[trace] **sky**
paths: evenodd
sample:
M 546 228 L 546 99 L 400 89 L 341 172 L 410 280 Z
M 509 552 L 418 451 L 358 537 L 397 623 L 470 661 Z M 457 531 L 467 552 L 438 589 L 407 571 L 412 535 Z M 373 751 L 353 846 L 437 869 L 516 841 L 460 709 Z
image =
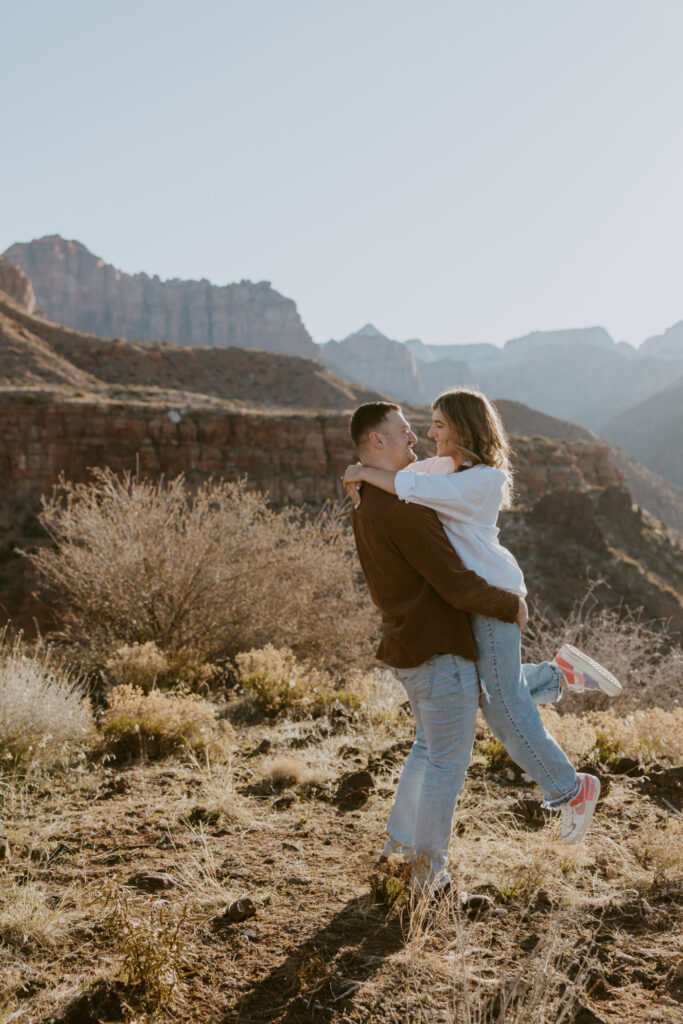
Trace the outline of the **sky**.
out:
M 506 341 L 534 330 L 603 325 L 615 339 L 639 343 L 683 318 L 681 267 L 683 132 L 683 3 L 676 0 L 261 0 L 97 0 L 0 0 L 0 86 L 3 95 L 0 248 L 53 233 L 78 241 L 125 272 L 226 282 L 264 279 L 293 300 L 315 341 L 342 338 L 369 322 L 397 340 L 418 337 L 428 344 Z

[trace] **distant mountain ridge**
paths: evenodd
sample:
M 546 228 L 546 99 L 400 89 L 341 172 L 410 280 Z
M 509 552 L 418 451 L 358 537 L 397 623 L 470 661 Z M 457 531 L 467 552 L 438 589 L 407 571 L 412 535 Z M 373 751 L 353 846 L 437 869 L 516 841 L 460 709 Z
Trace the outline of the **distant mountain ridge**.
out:
M 10 246 L 4 256 L 26 273 L 32 282 L 38 304 L 50 319 L 71 328 L 105 337 L 123 337 L 143 341 L 165 341 L 180 345 L 224 348 L 233 346 L 317 358 L 317 349 L 300 318 L 294 302 L 273 290 L 269 282 L 252 283 L 248 281 L 218 287 L 207 281 L 161 280 L 143 273 L 129 275 L 106 263 L 77 241 L 68 241 L 56 235 Z
M 501 349 L 486 343 L 463 345 L 427 345 L 415 338 L 403 343 L 385 336 L 370 324 L 339 342 L 332 341 L 320 346 L 320 360 L 348 379 L 386 392 L 403 401 L 429 403 L 441 391 L 451 387 L 473 385 L 490 395 L 501 396 L 599 432 L 605 423 L 662 390 L 683 375 L 683 322 L 658 338 L 649 339 L 640 349 L 612 339 L 602 326 L 558 331 L 537 331 L 508 341 Z

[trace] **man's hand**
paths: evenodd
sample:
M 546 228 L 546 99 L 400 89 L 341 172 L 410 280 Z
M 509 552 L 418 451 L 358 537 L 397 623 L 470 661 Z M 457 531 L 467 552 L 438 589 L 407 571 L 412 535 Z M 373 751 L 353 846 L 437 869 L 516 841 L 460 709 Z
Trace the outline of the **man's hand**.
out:
M 363 467 L 361 463 L 348 466 L 342 478 L 343 485 L 352 501 L 354 508 L 358 508 L 361 501 L 361 493 L 362 479 L 361 475 Z
M 519 600 L 519 610 L 516 618 L 516 622 L 521 630 L 524 629 L 528 622 L 529 618 L 528 608 L 524 598 L 520 597 Z

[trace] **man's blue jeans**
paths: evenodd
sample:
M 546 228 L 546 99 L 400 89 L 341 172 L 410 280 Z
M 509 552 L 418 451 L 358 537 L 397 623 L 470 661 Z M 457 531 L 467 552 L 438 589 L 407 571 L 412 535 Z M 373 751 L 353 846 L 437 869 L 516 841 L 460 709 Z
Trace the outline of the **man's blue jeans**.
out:
M 386 829 L 397 848 L 407 857 L 420 857 L 420 882 L 448 881 L 446 866 L 453 816 L 458 796 L 471 761 L 479 696 L 479 683 L 475 664 L 456 655 L 434 655 L 415 669 L 394 669 L 406 690 L 416 722 L 415 740 L 400 776 L 394 803 Z
M 395 849 L 408 858 L 418 857 L 418 880 L 425 884 L 447 881 L 446 864 L 454 810 L 472 755 L 477 709 L 480 703 L 479 676 L 482 681 L 481 710 L 494 735 L 503 743 L 513 759 L 541 786 L 546 804 L 555 808 L 575 797 L 579 783 L 574 769 L 558 745 L 544 728 L 535 704 L 559 700 L 561 673 L 550 663 L 521 668 L 519 627 L 481 616 L 470 616 L 479 656 L 477 664 L 453 655 L 436 655 L 414 669 L 394 669 L 407 693 L 417 726 L 415 740 L 401 774 L 387 828 Z

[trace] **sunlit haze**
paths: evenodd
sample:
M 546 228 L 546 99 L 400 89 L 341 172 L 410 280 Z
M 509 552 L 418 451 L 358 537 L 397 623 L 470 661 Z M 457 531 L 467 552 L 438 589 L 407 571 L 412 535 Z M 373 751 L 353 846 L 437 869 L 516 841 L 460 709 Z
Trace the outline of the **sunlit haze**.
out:
M 0 66 L 4 104 L 0 248 L 52 233 L 76 240 L 126 272 L 226 282 L 268 280 L 295 303 L 314 340 L 339 339 L 370 321 L 390 337 L 444 343 L 504 340 L 533 330 L 602 325 L 617 339 L 637 343 L 683 318 L 683 291 L 680 280 L 683 71 L 683 4 L 678 0 L 577 0 L 563 4 L 541 0 L 419 0 L 347 0 L 342 5 L 312 0 L 227 0 L 1 3 Z

